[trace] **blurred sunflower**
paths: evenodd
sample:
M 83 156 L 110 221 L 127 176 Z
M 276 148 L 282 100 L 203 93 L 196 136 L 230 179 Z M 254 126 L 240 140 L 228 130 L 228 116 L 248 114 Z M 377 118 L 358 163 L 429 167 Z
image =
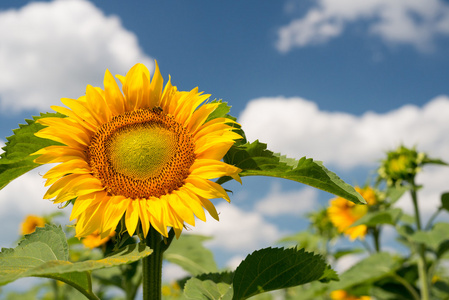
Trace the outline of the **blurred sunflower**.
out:
M 129 235 L 133 236 L 139 224 L 145 238 L 151 226 L 163 235 L 168 236 L 167 227 L 172 227 L 179 238 L 185 223 L 195 226 L 195 217 L 205 221 L 204 208 L 218 221 L 218 215 L 209 198 L 223 198 L 229 201 L 227 193 L 220 185 L 210 180 L 224 176 L 229 176 L 240 182 L 239 168 L 220 161 L 240 135 L 233 131 L 236 122 L 228 118 L 209 118 L 220 103 L 208 103 L 201 105 L 211 95 L 204 95 L 195 88 L 189 92 L 177 90 L 169 80 L 163 89 L 163 80 L 157 64 L 152 79 L 145 65 L 137 64 L 124 76 L 116 75 L 122 84 L 123 94 L 108 69 L 104 78 L 104 89 L 87 86 L 86 95 L 76 99 L 63 98 L 61 102 L 70 108 L 57 106 L 51 107 L 56 111 L 67 116 L 66 118 L 42 118 L 38 122 L 46 127 L 35 134 L 39 137 L 54 140 L 64 145 L 45 147 L 35 153 L 37 163 L 60 163 L 45 174 L 46 186 L 51 185 L 45 195 L 45 199 L 54 199 L 54 203 L 61 203 L 75 199 L 70 219 L 76 219 L 76 237 L 84 237 L 98 230 L 102 239 L 114 231 L 122 216 Z
M 359 192 L 366 201 L 368 205 L 357 205 L 352 202 L 340 197 L 335 198 L 330 201 L 330 205 L 327 210 L 328 215 L 331 221 L 338 231 L 349 236 L 350 240 L 354 240 L 358 238 L 363 239 L 367 232 L 367 225 L 360 225 L 352 227 L 350 226 L 353 224 L 368 212 L 368 206 L 377 203 L 376 195 L 373 189 L 369 187 L 363 188 L 355 187 L 356 191 Z
M 94 232 L 83 238 L 81 241 L 85 247 L 92 249 L 96 248 L 105 244 L 114 236 L 115 236 L 115 231 L 112 232 L 107 236 L 103 238 L 102 239 L 98 230 Z
M 25 219 L 21 224 L 21 234 L 24 235 L 32 233 L 35 231 L 36 227 L 44 227 L 46 222 L 45 223 L 45 219 L 39 216 L 35 215 L 27 215 Z
M 369 296 L 359 296 L 361 297 L 351 295 L 347 292 L 343 290 L 335 290 L 330 293 L 330 296 L 332 300 L 371 300 L 371 297 Z

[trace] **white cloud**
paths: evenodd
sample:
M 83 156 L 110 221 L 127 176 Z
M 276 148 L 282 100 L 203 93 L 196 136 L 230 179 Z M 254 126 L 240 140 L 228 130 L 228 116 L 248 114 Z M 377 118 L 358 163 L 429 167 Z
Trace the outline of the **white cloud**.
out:
M 379 37 L 387 43 L 398 44 L 409 44 L 420 50 L 426 51 L 432 48 L 435 37 L 449 34 L 449 6 L 441 0 L 397 0 L 393 1 L 385 0 L 368 0 L 364 1 L 354 0 L 318 0 L 316 6 L 312 7 L 303 17 L 292 21 L 287 25 L 280 28 L 278 32 L 279 38 L 276 45 L 279 51 L 286 52 L 295 47 L 304 47 L 310 45 L 324 43 L 341 35 L 347 26 L 356 21 L 366 21 L 368 33 Z
M 0 235 L 0 247 L 10 247 L 19 237 L 21 223 L 28 214 L 42 215 L 57 211 L 59 207 L 48 200 L 42 200 L 47 189 L 44 185 L 44 180 L 41 175 L 47 171 L 50 167 L 40 167 L 21 176 L 10 183 L 0 191 L 0 216 L 2 231 Z M 68 225 L 68 217 L 67 222 Z
M 318 190 L 307 187 L 297 190 L 287 191 L 283 191 L 280 183 L 276 181 L 273 181 L 269 193 L 255 205 L 255 210 L 267 216 L 292 215 L 302 217 L 307 212 L 313 210 L 318 202 Z
M 198 221 L 195 227 L 191 228 L 191 233 L 214 237 L 211 241 L 205 242 L 209 247 L 223 249 L 230 252 L 249 253 L 257 249 L 270 246 L 282 236 L 282 234 L 275 225 L 271 224 L 267 221 L 258 213 L 253 211 L 243 211 L 234 205 L 226 203 L 219 203 L 216 207 L 220 217 L 220 221 L 218 222 L 211 218 L 204 222 Z
M 109 68 L 112 73 L 125 74 L 132 65 L 138 62 L 142 62 L 152 69 L 154 64 L 153 60 L 142 52 L 135 34 L 123 28 L 119 18 L 115 16 L 106 16 L 90 2 L 85 0 L 58 0 L 51 2 L 33 2 L 17 10 L 13 9 L 0 12 L 0 64 L 2 68 L 0 75 L 0 106 L 2 110 L 9 110 L 16 111 L 28 109 L 49 110 L 49 106 L 53 104 L 60 104 L 59 99 L 63 97 L 76 98 L 83 95 L 87 84 L 101 86 L 105 70 Z
M 363 259 L 366 258 L 366 254 L 349 254 L 342 257 L 332 266 L 334 270 L 341 274 L 350 268 Z
M 163 267 L 162 278 L 163 282 L 169 283 L 186 277 L 190 274 L 178 265 L 164 261 Z
M 411 105 L 407 105 L 384 114 L 368 112 L 360 116 L 356 116 L 346 113 L 321 111 L 315 103 L 301 98 L 260 98 L 250 101 L 245 109 L 238 118 L 247 136 L 250 141 L 257 139 L 268 144 L 269 149 L 297 158 L 305 156 L 324 161 L 326 165 L 333 164 L 343 168 L 351 168 L 357 166 L 371 166 L 383 157 L 385 151 L 397 147 L 401 142 L 408 146 L 417 146 L 418 150 L 426 151 L 432 156 L 449 160 L 447 132 L 449 132 L 449 121 L 446 116 L 449 109 L 449 96 L 438 96 L 421 108 Z

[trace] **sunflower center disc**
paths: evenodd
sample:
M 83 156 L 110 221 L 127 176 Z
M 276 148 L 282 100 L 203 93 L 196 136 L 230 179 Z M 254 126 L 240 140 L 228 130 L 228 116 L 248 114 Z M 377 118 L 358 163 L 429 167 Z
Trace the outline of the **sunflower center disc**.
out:
M 152 177 L 159 176 L 163 168 L 173 157 L 176 151 L 177 146 L 176 135 L 172 132 L 156 125 L 141 124 L 140 126 L 128 126 L 116 131 L 109 139 L 106 148 L 107 153 L 115 170 L 125 176 L 140 180 L 144 180 Z
M 102 125 L 98 130 L 92 140 L 88 153 L 90 165 L 94 176 L 99 179 L 111 195 L 121 195 L 132 199 L 141 198 L 160 197 L 182 186 L 185 178 L 189 175 L 189 170 L 195 159 L 194 144 L 188 131 L 170 116 L 158 111 L 147 109 L 141 109 L 116 116 L 109 122 Z

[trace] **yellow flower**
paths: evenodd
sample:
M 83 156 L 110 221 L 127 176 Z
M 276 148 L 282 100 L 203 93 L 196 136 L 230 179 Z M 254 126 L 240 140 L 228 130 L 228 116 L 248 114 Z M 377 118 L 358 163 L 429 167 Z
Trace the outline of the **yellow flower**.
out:
M 345 291 L 343 290 L 335 290 L 330 293 L 330 296 L 332 300 L 371 300 L 371 297 L 369 296 L 361 296 L 359 297 L 351 295 Z
M 228 118 L 216 118 L 207 120 L 220 103 L 208 103 L 201 105 L 210 96 L 199 93 L 197 88 L 190 91 L 179 91 L 169 81 L 163 88 L 163 80 L 157 64 L 152 79 L 145 65 L 138 64 L 130 69 L 126 76 L 117 76 L 122 84 L 123 94 L 108 69 L 104 78 L 104 90 L 87 85 L 86 94 L 76 100 L 63 98 L 61 102 L 70 108 L 55 106 L 54 110 L 67 116 L 66 118 L 41 118 L 38 123 L 48 126 L 35 134 L 40 137 L 53 140 L 64 144 L 45 148 L 35 152 L 37 163 L 61 163 L 45 173 L 46 185 L 51 185 L 43 198 L 54 199 L 54 203 L 62 203 L 76 198 L 70 219 L 76 219 L 76 237 L 86 236 L 98 230 L 102 239 L 114 231 L 122 216 L 129 235 L 134 235 L 139 223 L 145 238 L 151 225 L 164 236 L 168 236 L 167 227 L 172 227 L 179 238 L 185 223 L 195 226 L 195 217 L 205 221 L 204 208 L 218 221 L 218 215 L 210 199 L 223 198 L 229 201 L 227 193 L 221 186 L 210 179 L 229 176 L 240 182 L 239 168 L 220 161 L 240 135 L 233 131 L 236 122 Z
M 36 227 L 44 227 L 45 225 L 45 219 L 39 216 L 35 215 L 29 215 L 25 218 L 24 222 L 21 225 L 21 234 L 24 235 L 32 233 L 35 231 Z
M 162 295 L 167 297 L 170 296 L 177 297 L 180 295 L 181 289 L 178 283 L 176 282 L 174 282 L 170 284 L 164 284 L 162 287 Z
M 91 249 L 95 248 L 107 243 L 115 234 L 115 231 L 111 232 L 107 237 L 103 238 L 102 239 L 98 230 L 87 236 L 81 240 L 84 246 Z
M 340 197 L 335 198 L 330 201 L 330 205 L 327 210 L 331 222 L 336 226 L 338 231 L 343 233 L 349 236 L 350 240 L 354 240 L 357 238 L 363 239 L 367 232 L 367 225 L 360 225 L 352 227 L 350 226 L 353 224 L 367 213 L 369 205 L 373 205 L 377 202 L 374 190 L 368 187 L 363 189 L 356 187 L 356 191 L 360 193 L 365 200 L 367 201 L 368 205 L 356 205 L 352 202 Z

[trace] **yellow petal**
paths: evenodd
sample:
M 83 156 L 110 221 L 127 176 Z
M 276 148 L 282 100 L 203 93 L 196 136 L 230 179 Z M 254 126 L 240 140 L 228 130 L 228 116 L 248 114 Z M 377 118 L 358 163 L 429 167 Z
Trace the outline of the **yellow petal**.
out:
M 188 191 L 190 190 L 184 189 L 180 189 L 172 193 L 178 195 L 179 198 L 184 204 L 186 206 L 201 220 L 205 222 L 206 218 L 204 210 L 201 202 L 195 193 Z M 194 226 L 194 223 L 190 225 Z
M 225 190 L 218 184 L 214 182 L 200 178 L 199 177 L 190 175 L 186 180 L 186 184 L 183 186 L 186 188 L 200 196 L 206 198 L 210 199 L 217 198 L 223 198 L 230 202 L 230 199 Z
M 108 201 L 104 214 L 102 222 L 102 227 L 101 231 L 105 232 L 109 230 L 114 230 L 125 212 L 130 203 L 131 199 L 121 196 L 112 196 Z
M 149 199 L 147 199 L 147 208 L 149 213 L 151 225 L 155 228 L 158 232 L 167 237 L 168 236 L 167 227 L 167 221 L 166 213 L 163 209 L 163 203 L 166 203 L 166 199 L 163 195 L 160 199 L 155 197 L 153 197 Z
M 149 90 L 149 108 L 154 108 L 152 107 L 160 106 L 159 105 L 161 101 L 161 96 L 163 84 L 163 79 L 160 72 L 160 71 L 156 60 L 155 62 L 155 69 L 151 82 Z
M 111 111 L 114 115 L 118 115 L 125 112 L 124 102 L 125 102 L 123 95 L 120 90 L 114 78 L 108 69 L 105 73 L 104 80 L 105 96 L 108 101 L 107 103 Z
M 81 215 L 76 225 L 76 237 L 81 237 L 86 236 L 100 229 L 101 225 L 102 216 L 104 213 L 104 208 L 107 202 L 105 201 L 100 201 L 97 205 L 91 206 L 83 213 Z
M 242 171 L 240 168 L 227 164 L 221 161 L 210 159 L 197 159 L 191 167 L 190 170 L 191 174 L 198 176 L 205 179 L 211 179 L 218 178 L 224 176 L 230 176 L 238 182 L 242 183 L 240 178 L 238 174 Z
M 168 197 L 169 203 L 172 209 L 172 212 L 176 213 L 182 220 L 193 226 L 195 226 L 195 221 L 194 216 L 192 212 L 181 200 L 177 194 L 178 193 L 173 193 Z
M 112 114 L 105 100 L 103 95 L 101 94 L 99 90 L 90 85 L 88 85 L 86 89 L 86 106 L 91 112 L 94 118 L 97 119 L 98 124 L 103 124 L 111 120 Z
M 144 237 L 146 237 L 149 231 L 150 224 L 148 212 L 147 207 L 147 200 L 145 199 L 137 199 L 133 201 L 136 201 L 138 204 L 139 214 L 140 224 L 141 224 L 144 235 Z
M 91 172 L 90 168 L 86 161 L 79 159 L 75 159 L 77 160 L 72 160 L 58 165 L 54 167 L 48 171 L 43 175 L 43 178 L 59 178 L 64 176 L 68 174 L 86 174 Z
M 52 163 L 64 162 L 69 161 L 75 159 L 86 159 L 85 152 L 78 149 L 74 149 L 66 146 L 48 146 L 50 147 L 43 148 L 36 152 L 30 155 L 40 155 L 34 159 L 34 162 L 39 164 Z
M 70 221 L 74 220 L 74 219 L 78 218 L 78 216 L 85 212 L 89 207 L 98 205 L 99 202 L 104 199 L 105 195 L 106 194 L 102 192 L 99 192 L 90 194 L 86 195 L 83 195 L 79 197 L 75 200 L 70 217 Z
M 139 212 L 138 201 L 134 200 L 130 202 L 126 211 L 125 220 L 125 224 L 129 235 L 132 236 L 136 230 L 139 218 Z
M 85 103 L 81 100 L 85 97 L 79 97 L 78 100 L 66 98 L 61 98 L 61 102 L 68 107 L 80 118 L 85 122 L 89 123 L 93 128 L 97 128 L 101 125 L 94 117 L 89 109 L 85 107 Z

